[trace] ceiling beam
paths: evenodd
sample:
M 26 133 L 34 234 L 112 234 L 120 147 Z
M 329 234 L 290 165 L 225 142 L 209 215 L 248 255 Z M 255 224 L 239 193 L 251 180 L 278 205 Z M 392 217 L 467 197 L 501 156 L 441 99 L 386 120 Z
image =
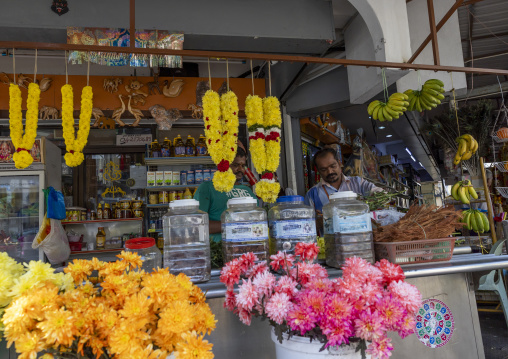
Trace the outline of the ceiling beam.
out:
M 434 62 L 434 65 L 440 65 L 439 50 L 436 26 L 433 0 L 427 0 L 427 4 L 429 21 L 429 25 L 431 34 L 433 58 Z
M 508 75 L 508 70 L 498 69 L 464 67 L 405 63 L 347 59 L 326 58 L 320 57 L 293 55 L 239 52 L 189 50 L 162 49 L 150 48 L 135 48 L 88 45 L 53 43 L 21 42 L 10 41 L 0 41 L 0 48 L 30 49 L 93 52 L 122 53 L 163 55 L 188 56 L 216 59 L 247 59 L 267 61 L 280 61 L 291 62 L 314 63 L 335 65 L 369 67 L 389 68 L 405 70 L 422 70 L 484 74 L 503 75 Z
M 486 35 L 479 36 L 475 36 L 470 39 L 473 41 L 485 39 L 489 39 L 493 38 L 500 37 L 508 36 L 508 32 L 503 32 L 499 33 L 495 33 Z M 468 39 L 461 39 L 462 42 L 467 42 L 470 40 Z
M 436 32 L 440 30 L 457 9 L 463 4 L 464 0 L 457 0 L 456 2 L 448 11 L 439 22 L 436 27 Z M 414 61 L 424 49 L 432 39 L 432 33 L 427 36 L 427 37 L 408 61 L 409 63 L 413 63 Z
M 475 58 L 468 58 L 464 60 L 464 62 L 465 64 L 471 62 L 480 60 L 487 59 L 500 56 L 506 55 L 508 54 L 508 50 L 504 50 L 506 51 L 503 51 L 492 53 L 482 55 L 474 57 Z

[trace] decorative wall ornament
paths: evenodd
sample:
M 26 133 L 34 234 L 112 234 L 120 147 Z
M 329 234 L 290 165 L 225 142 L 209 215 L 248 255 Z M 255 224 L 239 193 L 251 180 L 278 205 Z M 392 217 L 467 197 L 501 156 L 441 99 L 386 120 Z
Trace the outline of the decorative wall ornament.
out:
M 161 105 L 154 105 L 149 108 L 151 114 L 158 126 L 158 130 L 170 130 L 174 122 L 179 119 L 183 117 L 178 109 L 171 109 L 167 110 Z
M 196 86 L 196 106 L 203 108 L 203 104 L 202 100 L 205 93 L 209 90 L 210 90 L 210 86 L 208 81 L 199 81 Z
M 69 10 L 68 5 L 66 0 L 54 0 L 51 7 L 51 10 L 60 16 L 66 14 Z
M 118 108 L 114 110 L 112 117 L 114 121 L 120 125 L 121 127 L 125 126 L 125 123 L 122 121 L 120 119 L 123 113 L 125 112 L 126 108 L 125 104 L 123 100 L 123 96 L 121 95 L 117 96 L 119 97 L 121 103 L 121 107 Z
M 158 94 L 162 94 L 159 81 L 159 72 L 158 68 L 157 70 L 154 69 L 153 75 L 154 81 L 149 82 L 146 84 L 148 89 L 148 93 L 149 95 L 156 94 L 156 90 L 158 93 Z
M 135 118 L 135 122 L 131 125 L 134 127 L 135 127 L 139 126 L 139 122 L 140 122 L 143 116 L 143 115 L 142 111 L 138 109 L 131 106 L 131 101 L 132 97 L 133 96 L 129 95 L 129 100 L 128 102 L 127 109 Z
M 131 98 L 134 105 L 138 105 L 139 104 L 144 105 L 146 101 L 146 97 L 148 97 L 148 93 L 140 89 L 144 86 L 140 81 L 136 80 L 130 80 L 129 84 L 125 84 L 125 89 L 129 95 L 130 99 Z
M 176 79 L 171 82 L 168 87 L 168 80 L 164 81 L 164 86 L 162 91 L 164 96 L 171 98 L 178 97 L 180 94 L 182 90 L 184 83 L 184 81 L 180 79 Z
M 54 120 L 59 118 L 59 110 L 56 108 L 54 107 L 44 106 L 40 109 L 39 114 L 39 118 L 40 116 L 41 120 L 46 120 L 50 119 Z
M 17 82 L 18 86 L 28 89 L 29 84 L 34 82 L 33 81 L 32 78 L 30 78 L 20 73 L 17 77 Z
M 120 78 L 106 78 L 108 79 L 104 79 L 103 86 L 104 90 L 111 93 L 114 93 L 118 91 L 118 86 L 123 83 L 123 80 Z
M 199 119 L 203 117 L 203 108 L 199 106 L 197 106 L 193 104 L 189 104 L 187 108 L 192 111 L 192 118 L 197 119 Z
M 39 81 L 39 85 L 41 92 L 44 92 L 48 90 L 51 86 L 53 79 L 51 78 L 44 78 L 44 77 Z
M 113 199 L 117 193 L 121 194 L 123 197 L 127 194 L 119 186 L 115 186 L 113 182 L 121 179 L 121 172 L 119 168 L 119 165 L 112 161 L 107 163 L 104 169 L 104 180 L 112 182 L 112 186 L 107 188 L 101 195 L 104 199 L 108 193 L 112 194 Z

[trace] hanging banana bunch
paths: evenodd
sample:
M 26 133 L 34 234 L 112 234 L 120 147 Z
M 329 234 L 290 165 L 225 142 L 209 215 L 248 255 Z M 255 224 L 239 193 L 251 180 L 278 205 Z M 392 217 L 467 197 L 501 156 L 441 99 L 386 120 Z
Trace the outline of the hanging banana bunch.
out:
M 371 102 L 368 107 L 368 113 L 374 120 L 378 120 L 382 122 L 387 121 L 391 121 L 398 118 L 406 111 L 409 104 L 407 95 L 402 93 L 395 93 L 391 95 L 386 103 L 378 100 Z
M 465 227 L 469 230 L 473 230 L 474 232 L 481 233 L 487 232 L 490 230 L 490 226 L 489 221 L 487 217 L 482 211 L 470 209 L 462 212 L 463 216 L 461 222 L 465 224 Z
M 424 110 L 430 110 L 437 107 L 445 97 L 443 94 L 445 92 L 444 87 L 444 83 L 437 79 L 431 79 L 427 80 L 420 91 L 414 90 L 409 89 L 404 92 L 409 98 L 409 105 L 407 109 L 410 111 L 417 110 L 415 111 L 421 112 Z
M 474 188 L 469 180 L 465 180 L 463 181 L 459 181 L 452 186 L 451 193 L 452 196 L 455 200 L 460 201 L 464 204 L 470 204 L 470 198 L 478 199 L 478 195 Z
M 478 148 L 478 143 L 470 134 L 465 134 L 455 139 L 458 145 L 458 149 L 454 158 L 454 165 L 458 165 L 461 161 L 468 160 L 472 157 L 473 154 L 477 152 Z

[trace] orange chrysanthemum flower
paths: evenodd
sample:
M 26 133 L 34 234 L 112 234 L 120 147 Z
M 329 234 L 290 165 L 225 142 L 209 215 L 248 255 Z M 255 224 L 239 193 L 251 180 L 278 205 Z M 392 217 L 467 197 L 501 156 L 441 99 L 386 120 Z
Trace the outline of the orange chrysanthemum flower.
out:
M 132 269 L 140 268 L 141 267 L 143 262 L 138 254 L 134 252 L 129 252 L 123 251 L 116 257 L 123 259 L 123 262 L 126 262 L 130 267 Z
M 16 346 L 16 352 L 20 354 L 18 358 L 21 359 L 37 359 L 37 353 L 47 348 L 43 340 L 42 340 L 40 331 L 34 330 L 36 331 L 27 332 L 21 335 L 16 341 L 15 348 Z
M 90 261 L 78 259 L 74 259 L 72 263 L 69 263 L 67 267 L 64 270 L 65 273 L 70 273 L 72 276 L 76 284 L 79 284 L 89 276 L 90 276 L 93 270 L 93 267 Z
M 74 339 L 74 335 L 78 333 L 74 323 L 74 319 L 71 312 L 62 308 L 59 310 L 49 311 L 45 313 L 46 320 L 38 323 L 37 326 L 41 331 L 46 342 L 51 345 L 54 344 L 66 346 L 71 346 Z
M 172 333 L 179 334 L 191 330 L 194 324 L 194 317 L 193 319 L 195 308 L 189 302 L 183 301 L 176 301 L 168 303 L 166 307 L 160 314 L 159 326 L 158 326 L 163 334 L 168 334 Z
M 181 337 L 185 340 L 177 345 L 178 357 L 180 359 L 213 359 L 214 357 L 212 351 L 213 344 L 207 342 L 207 340 L 203 340 L 203 336 L 198 336 L 196 332 L 194 331 L 190 333 L 183 333 Z

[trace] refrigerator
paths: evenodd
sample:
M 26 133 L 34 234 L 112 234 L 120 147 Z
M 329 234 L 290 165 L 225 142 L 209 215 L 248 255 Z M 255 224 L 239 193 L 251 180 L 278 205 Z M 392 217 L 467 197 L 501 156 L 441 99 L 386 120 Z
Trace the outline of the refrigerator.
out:
M 44 194 L 42 190 L 50 186 L 61 192 L 61 174 L 62 152 L 58 147 L 44 137 L 37 139 L 31 152 L 34 162 L 28 167 L 22 170 L 16 169 L 12 160 L 14 149 L 9 138 L 0 138 L 0 251 L 6 252 L 13 258 L 21 263 L 33 260 L 45 260 L 42 250 L 32 248 L 32 243 L 42 223 L 45 212 Z

